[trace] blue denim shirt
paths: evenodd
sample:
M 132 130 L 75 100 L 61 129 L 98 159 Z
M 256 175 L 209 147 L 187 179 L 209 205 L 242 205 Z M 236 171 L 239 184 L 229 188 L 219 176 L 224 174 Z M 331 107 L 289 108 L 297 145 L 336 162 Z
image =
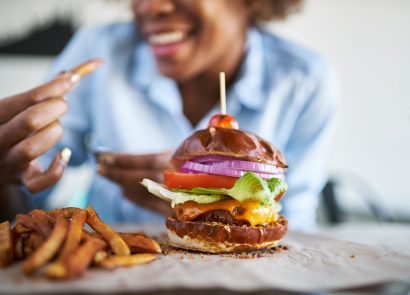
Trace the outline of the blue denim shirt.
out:
M 134 23 L 122 23 L 84 29 L 79 31 L 56 61 L 51 72 L 50 77 L 61 71 L 72 67 L 90 58 L 99 57 L 105 59 L 105 65 L 83 80 L 77 89 L 68 95 L 69 111 L 61 120 L 65 130 L 64 137 L 58 145 L 41 159 L 46 166 L 56 152 L 66 146 L 72 149 L 71 165 L 79 165 L 91 160 L 90 151 L 99 146 L 105 146 L 112 150 L 138 154 L 158 152 L 175 148 L 196 129 L 206 128 L 209 118 L 219 111 L 219 105 L 215 106 L 196 126 L 192 126 L 183 113 L 182 101 L 176 82 L 160 74 L 157 69 L 154 58 Z M 291 228 L 307 228 L 314 224 L 319 192 L 327 178 L 325 163 L 329 131 L 335 112 L 337 92 L 334 76 L 322 58 L 314 53 L 269 33 L 254 28 L 248 30 L 246 53 L 237 80 L 229 90 L 227 101 L 228 112 L 236 118 L 242 129 L 252 131 L 270 142 L 284 153 L 289 167 L 287 177 L 289 189 L 281 201 L 284 207 L 283 214 L 289 219 Z M 93 206 L 106 222 L 140 222 L 159 221 L 162 217 L 130 202 L 122 196 L 120 187 L 95 173 L 88 201 L 89 206 Z

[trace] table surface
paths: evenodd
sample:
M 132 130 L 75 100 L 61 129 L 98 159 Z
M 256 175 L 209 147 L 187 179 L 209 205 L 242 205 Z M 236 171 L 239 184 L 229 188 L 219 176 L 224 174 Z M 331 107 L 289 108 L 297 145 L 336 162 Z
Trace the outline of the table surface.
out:
M 410 224 L 394 223 L 347 223 L 335 226 L 319 226 L 315 231 L 316 233 L 328 236 L 336 239 L 352 241 L 369 245 L 382 247 L 386 249 L 391 249 L 404 254 L 410 255 Z
M 352 241 L 382 248 L 400 255 L 403 254 L 408 255 L 402 259 L 410 258 L 410 248 L 409 244 L 410 238 L 410 226 L 403 224 L 344 224 L 332 227 L 328 226 L 321 226 L 316 229 L 314 234 L 318 234 L 340 240 Z M 352 294 L 407 294 L 410 290 L 409 280 L 404 282 L 392 283 L 328 293 L 337 295 Z M 236 294 L 235 291 L 215 288 L 211 290 L 202 289 L 193 291 L 193 289 L 178 289 L 155 291 L 147 293 L 152 295 L 177 294 L 210 294 L 209 291 L 213 294 Z M 312 243 L 313 249 L 323 247 L 331 249 L 331 247 L 315 242 L 316 238 L 310 238 Z M 135 229 L 134 225 L 122 225 L 117 227 L 123 231 Z M 272 290 L 254 292 L 250 294 L 271 294 Z M 276 290 L 275 290 L 275 294 L 301 294 Z M 187 267 L 191 260 L 186 260 L 183 267 Z M 138 268 L 133 275 L 140 276 Z M 334 259 L 333 256 L 338 252 L 333 252 L 329 259 Z M 165 270 L 170 276 L 173 272 Z M 350 251 L 343 248 L 339 251 Z M 124 294 L 130 294 L 130 292 L 120 292 Z M 360 254 L 355 258 L 360 260 Z M 349 243 L 345 243 L 346 247 L 349 247 Z M 217 259 L 217 257 L 210 257 L 210 259 Z M 93 279 L 93 272 L 89 278 Z M 151 263 L 150 268 L 155 267 Z M 286 265 L 290 265 L 285 263 L 281 269 Z M 158 227 L 152 226 L 155 230 Z M 361 252 L 365 255 L 368 252 Z M 158 273 L 159 269 L 153 272 Z M 288 235 L 298 237 L 293 234 Z M 329 239 L 328 243 L 333 243 Z M 164 273 L 164 269 L 159 272 Z M 30 280 L 27 284 L 31 285 Z M 0 285 L 0 294 L 2 289 Z M 197 262 L 201 263 L 202 259 Z M 103 276 L 107 275 L 103 272 Z M 149 229 L 148 232 L 153 232 Z M 19 269 L 14 272 L 19 272 Z M 265 267 L 269 268 L 267 264 Z M 173 265 L 174 262 L 169 265 Z
M 410 224 L 390 223 L 347 223 L 334 226 L 319 226 L 315 231 L 316 233 L 328 236 L 336 239 L 352 241 L 394 250 L 398 252 L 410 255 Z M 364 288 L 328 293 L 331 294 L 337 295 L 354 294 L 360 295 L 381 294 L 406 294 L 406 295 L 410 294 L 410 284 L 407 282 L 399 282 L 395 283 Z

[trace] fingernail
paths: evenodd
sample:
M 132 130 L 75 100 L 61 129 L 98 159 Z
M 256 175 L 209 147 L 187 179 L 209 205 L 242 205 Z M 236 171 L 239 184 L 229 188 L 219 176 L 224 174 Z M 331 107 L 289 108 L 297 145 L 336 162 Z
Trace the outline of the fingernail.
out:
M 69 162 L 70 158 L 71 158 L 72 152 L 69 148 L 67 148 L 67 147 L 63 149 L 60 154 L 61 154 L 62 161 L 63 161 L 65 165 Z
M 101 175 L 105 175 L 106 173 L 106 167 L 105 167 L 102 165 L 97 165 L 97 172 Z
M 114 156 L 110 154 L 101 154 L 99 157 L 99 161 L 103 164 L 107 165 L 111 165 L 114 164 L 115 160 L 114 161 Z
M 73 84 L 75 84 L 80 81 L 81 77 L 81 75 L 77 73 L 75 73 L 71 75 L 70 80 Z

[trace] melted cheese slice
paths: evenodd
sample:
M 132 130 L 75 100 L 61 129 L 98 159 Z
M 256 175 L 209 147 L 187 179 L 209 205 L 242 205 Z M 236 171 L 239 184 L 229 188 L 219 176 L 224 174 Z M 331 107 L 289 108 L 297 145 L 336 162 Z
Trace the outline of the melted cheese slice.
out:
M 190 221 L 206 212 L 216 210 L 223 210 L 227 211 L 237 220 L 245 220 L 249 222 L 251 226 L 269 224 L 275 222 L 278 218 L 277 212 L 270 206 L 261 206 L 260 202 L 254 201 L 239 202 L 233 199 L 229 199 L 207 204 L 201 204 L 190 201 L 182 204 L 176 205 L 173 209 L 178 220 Z

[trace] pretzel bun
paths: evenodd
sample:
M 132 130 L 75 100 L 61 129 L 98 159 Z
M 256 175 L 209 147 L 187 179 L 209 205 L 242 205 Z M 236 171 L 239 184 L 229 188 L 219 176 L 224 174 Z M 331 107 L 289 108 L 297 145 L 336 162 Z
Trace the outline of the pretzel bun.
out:
M 231 225 L 215 222 L 198 222 L 180 221 L 169 217 L 166 222 L 167 232 L 170 241 L 170 245 L 183 249 L 203 252 L 218 253 L 223 253 L 264 249 L 274 247 L 280 242 L 287 232 L 287 221 L 284 217 L 280 217 L 277 222 L 264 226 L 241 226 Z
M 176 167 L 180 166 L 183 162 L 199 156 L 212 155 L 219 155 L 232 157 L 243 160 L 264 163 L 284 168 L 288 168 L 281 152 L 275 148 L 269 143 L 253 133 L 242 130 L 226 128 L 218 128 L 210 127 L 206 129 L 196 131 L 183 142 L 176 151 L 171 161 Z

